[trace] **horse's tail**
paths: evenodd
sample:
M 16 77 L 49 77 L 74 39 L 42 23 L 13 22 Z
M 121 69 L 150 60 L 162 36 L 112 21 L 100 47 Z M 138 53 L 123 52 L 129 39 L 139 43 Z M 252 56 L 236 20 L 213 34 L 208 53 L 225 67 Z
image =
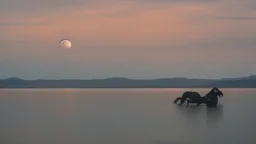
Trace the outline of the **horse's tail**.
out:
M 174 103 L 176 104 L 176 103 L 183 98 L 179 97 L 175 99 Z
M 174 102 L 176 104 L 179 100 L 180 102 L 179 106 L 180 105 L 182 105 L 186 100 L 186 98 L 184 97 L 180 97 L 176 98 Z
M 180 104 L 178 105 L 181 105 L 185 102 L 188 97 L 188 94 L 186 92 L 184 93 L 183 94 L 181 97 L 175 98 L 177 99 L 173 102 L 176 103 L 180 100 Z
M 180 105 L 181 105 L 186 101 L 187 97 L 182 97 L 181 100 Z

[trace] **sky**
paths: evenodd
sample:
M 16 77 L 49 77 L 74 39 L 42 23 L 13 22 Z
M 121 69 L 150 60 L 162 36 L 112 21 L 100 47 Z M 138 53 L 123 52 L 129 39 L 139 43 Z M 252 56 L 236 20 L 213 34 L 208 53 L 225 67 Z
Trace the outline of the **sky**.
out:
M 25 79 L 87 79 L 117 77 L 124 77 L 138 79 L 182 77 L 191 78 L 217 78 L 246 76 L 256 74 L 256 1 L 252 0 L 0 0 L 0 79 L 11 77 L 19 77 Z M 72 49 L 64 49 L 59 46 L 60 39 L 70 39 L 72 43 Z

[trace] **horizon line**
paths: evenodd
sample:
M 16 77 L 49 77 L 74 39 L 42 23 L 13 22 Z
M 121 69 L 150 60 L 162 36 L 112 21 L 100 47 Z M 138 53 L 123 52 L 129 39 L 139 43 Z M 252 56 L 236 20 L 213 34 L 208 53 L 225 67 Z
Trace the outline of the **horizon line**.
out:
M 37 80 L 101 80 L 114 79 L 118 79 L 135 80 L 151 80 L 168 79 L 186 79 L 190 80 L 188 79 L 197 80 L 214 80 L 231 79 L 237 79 L 242 78 L 253 77 L 255 76 L 256 78 L 256 75 L 248 75 L 246 76 L 234 77 L 230 77 L 214 78 L 196 78 L 180 77 L 171 77 L 167 78 L 169 77 L 157 78 L 135 78 L 119 77 L 113 77 L 99 78 L 83 79 L 76 78 L 78 79 L 72 78 L 55 79 L 46 79 L 48 78 L 44 79 L 40 78 L 41 79 L 25 79 L 18 77 L 1 78 L 0 80 L 9 80 L 11 79 L 16 80 L 14 79 L 19 80 L 17 79 L 22 80 L 32 80 L 30 81 Z

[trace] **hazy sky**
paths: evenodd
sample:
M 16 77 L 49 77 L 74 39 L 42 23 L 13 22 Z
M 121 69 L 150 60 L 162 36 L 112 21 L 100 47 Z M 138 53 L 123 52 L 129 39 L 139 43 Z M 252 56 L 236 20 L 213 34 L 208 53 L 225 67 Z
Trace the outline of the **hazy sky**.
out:
M 0 78 L 19 77 L 26 79 L 51 79 L 74 78 L 84 79 L 114 77 L 143 78 L 182 77 L 195 78 L 215 78 L 243 76 L 256 74 L 256 0 L 250 0 L 0 0 Z M 61 49 L 58 44 L 62 38 L 72 39 L 73 49 Z

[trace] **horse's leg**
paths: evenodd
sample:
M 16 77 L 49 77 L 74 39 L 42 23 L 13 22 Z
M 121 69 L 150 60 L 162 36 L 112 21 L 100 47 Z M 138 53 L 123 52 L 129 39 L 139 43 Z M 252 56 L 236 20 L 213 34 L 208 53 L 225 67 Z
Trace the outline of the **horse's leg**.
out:
M 190 101 L 188 99 L 187 102 L 187 108 L 189 105 Z
M 197 106 L 200 106 L 201 102 L 199 102 L 198 101 Z
M 175 99 L 174 103 L 176 104 L 176 103 L 183 98 L 179 97 Z

